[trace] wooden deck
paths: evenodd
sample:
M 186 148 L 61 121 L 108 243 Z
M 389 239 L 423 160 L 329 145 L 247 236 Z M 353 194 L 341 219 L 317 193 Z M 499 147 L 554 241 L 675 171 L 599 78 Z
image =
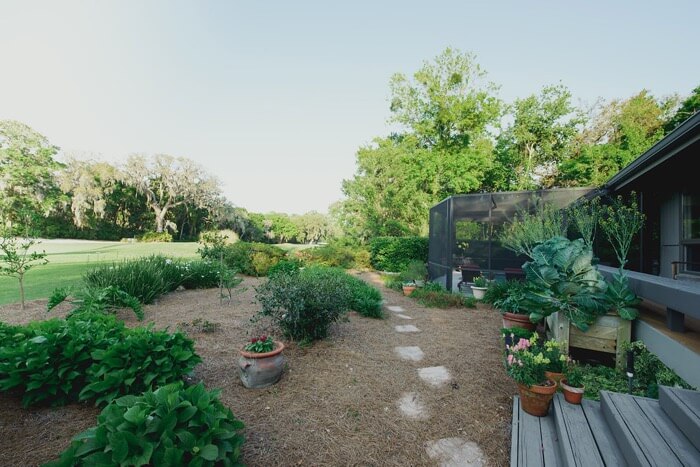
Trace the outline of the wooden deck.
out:
M 645 398 L 601 391 L 601 402 L 586 400 L 580 406 L 568 404 L 560 394 L 555 395 L 548 417 L 534 417 L 522 411 L 518 397 L 514 397 L 511 454 L 511 466 L 631 466 L 644 465 L 683 466 L 700 467 L 700 392 L 663 388 L 661 401 Z

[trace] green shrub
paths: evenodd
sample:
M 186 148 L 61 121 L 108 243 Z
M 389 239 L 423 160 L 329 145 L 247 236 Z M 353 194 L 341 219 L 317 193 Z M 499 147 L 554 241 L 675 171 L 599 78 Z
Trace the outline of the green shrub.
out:
M 98 424 L 75 437 L 67 450 L 62 453 L 59 460 L 47 465 L 60 466 L 117 465 L 121 466 L 140 465 L 195 465 L 204 466 L 223 465 L 230 466 L 239 465 L 240 450 L 244 440 L 241 430 L 245 426 L 220 402 L 217 391 L 207 391 L 201 383 L 185 388 L 180 383 L 161 387 L 154 392 L 148 391 L 140 396 L 124 396 L 104 408 L 98 418 Z
M 352 248 L 330 244 L 311 248 L 304 249 L 298 252 L 298 257 L 307 265 L 316 265 L 332 267 L 337 267 L 347 269 L 354 267 L 355 263 L 355 257 Z
M 131 391 L 138 392 L 175 381 L 192 370 L 201 359 L 194 353 L 193 342 L 180 333 L 170 334 L 164 331 L 154 331 L 150 328 L 128 329 L 112 315 L 84 312 L 63 320 L 57 319 L 31 323 L 27 326 L 12 328 L 15 333 L 11 338 L 5 335 L 0 351 L 0 391 L 16 390 L 23 393 L 22 404 L 26 406 L 44 402 L 54 405 L 63 405 L 71 401 L 95 399 L 98 404 L 109 402 L 116 396 Z
M 220 266 L 217 262 L 206 260 L 195 260 L 191 261 L 174 263 L 176 268 L 180 271 L 180 278 L 175 282 L 178 286 L 182 286 L 186 289 L 190 289 L 211 288 L 218 287 L 221 275 L 221 270 Z
M 476 299 L 459 294 L 449 292 L 441 288 L 438 291 L 431 287 L 424 287 L 414 290 L 410 297 L 417 300 L 418 302 L 427 307 L 444 309 L 449 308 L 465 307 L 472 308 L 476 308 Z
M 402 271 L 399 277 L 402 282 L 408 282 L 423 281 L 427 279 L 428 273 L 425 263 L 419 260 L 411 260 Z
M 347 279 L 349 282 L 351 290 L 351 302 L 349 307 L 363 316 L 373 318 L 383 318 L 384 316 L 382 309 L 382 297 L 380 292 L 376 289 L 362 280 L 358 278 L 348 275 Z
M 300 267 L 299 261 L 295 260 L 282 260 L 268 270 L 268 276 L 271 277 L 277 274 L 284 273 L 295 273 L 299 271 Z
M 370 243 L 370 258 L 371 264 L 375 269 L 380 270 L 394 272 L 400 272 L 406 268 L 411 260 L 418 260 L 425 264 L 428 260 L 428 239 L 423 237 L 376 237 Z
M 350 307 L 352 296 L 351 286 L 342 270 L 317 266 L 303 269 L 296 273 L 280 273 L 269 278 L 267 282 L 256 289 L 256 297 L 262 307 L 261 315 L 271 317 L 274 323 L 280 327 L 285 337 L 301 341 L 311 341 L 325 338 L 331 324 L 339 319 Z
M 397 291 L 402 291 L 403 282 L 398 275 L 383 275 L 382 277 L 385 287 Z
M 492 282 L 489 286 L 487 290 L 483 301 L 490 304 L 501 313 L 527 314 L 523 306 L 524 301 L 528 290 L 528 286 L 526 282 L 522 281 L 508 281 L 504 282 Z
M 166 231 L 160 232 L 148 231 L 141 235 L 136 237 L 139 242 L 172 242 L 172 235 Z
M 206 245 L 199 250 L 200 254 L 203 258 L 216 262 L 220 261 L 220 255 L 223 255 L 223 260 L 228 267 L 236 270 L 242 274 L 252 276 L 263 276 L 267 275 L 270 268 L 286 257 L 285 251 L 280 248 L 262 243 L 237 242 L 231 245 L 208 247 Z

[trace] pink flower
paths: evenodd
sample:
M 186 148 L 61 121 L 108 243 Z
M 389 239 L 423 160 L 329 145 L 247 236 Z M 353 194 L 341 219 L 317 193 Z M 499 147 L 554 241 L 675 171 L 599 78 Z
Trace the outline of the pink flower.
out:
M 262 335 L 260 338 L 261 341 L 265 341 L 269 338 L 265 335 Z
M 509 354 L 507 358 L 507 361 L 509 365 L 512 365 L 514 360 L 515 360 L 514 356 L 511 354 Z
M 255 338 L 255 337 L 251 339 L 251 343 L 255 343 L 258 342 L 258 338 Z

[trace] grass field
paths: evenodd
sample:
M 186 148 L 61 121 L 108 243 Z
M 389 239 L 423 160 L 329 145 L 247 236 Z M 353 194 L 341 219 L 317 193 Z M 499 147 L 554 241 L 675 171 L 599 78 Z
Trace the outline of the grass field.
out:
M 25 278 L 25 292 L 27 300 L 47 298 L 56 287 L 69 286 L 79 283 L 82 275 L 86 270 L 98 264 L 116 262 L 126 259 L 155 254 L 163 254 L 171 257 L 188 258 L 197 258 L 198 243 L 129 243 L 94 241 L 64 240 L 45 240 L 35 248 L 40 251 L 44 250 L 48 255 L 49 264 L 42 266 L 38 266 L 28 272 Z M 12 277 L 0 277 L 0 305 L 19 302 L 19 293 L 17 279 Z

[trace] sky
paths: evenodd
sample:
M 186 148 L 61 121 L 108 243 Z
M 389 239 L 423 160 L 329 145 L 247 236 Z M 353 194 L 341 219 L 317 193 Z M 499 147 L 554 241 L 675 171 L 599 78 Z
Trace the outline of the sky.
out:
M 342 199 L 341 182 L 354 176 L 356 149 L 389 132 L 389 79 L 396 71 L 409 75 L 448 47 L 474 53 L 491 80 L 500 86 L 499 96 L 507 102 L 536 92 L 547 84 L 563 83 L 579 102 L 590 104 L 597 99 L 626 98 L 646 88 L 656 96 L 686 95 L 700 83 L 697 37 L 698 1 L 481 1 L 269 1 L 264 2 L 137 0 L 70 1 L 0 0 L 0 119 L 20 120 L 46 136 L 65 154 L 119 163 L 134 153 L 163 153 L 191 158 L 220 179 L 225 196 L 236 205 L 257 212 L 325 212 L 330 204 Z

